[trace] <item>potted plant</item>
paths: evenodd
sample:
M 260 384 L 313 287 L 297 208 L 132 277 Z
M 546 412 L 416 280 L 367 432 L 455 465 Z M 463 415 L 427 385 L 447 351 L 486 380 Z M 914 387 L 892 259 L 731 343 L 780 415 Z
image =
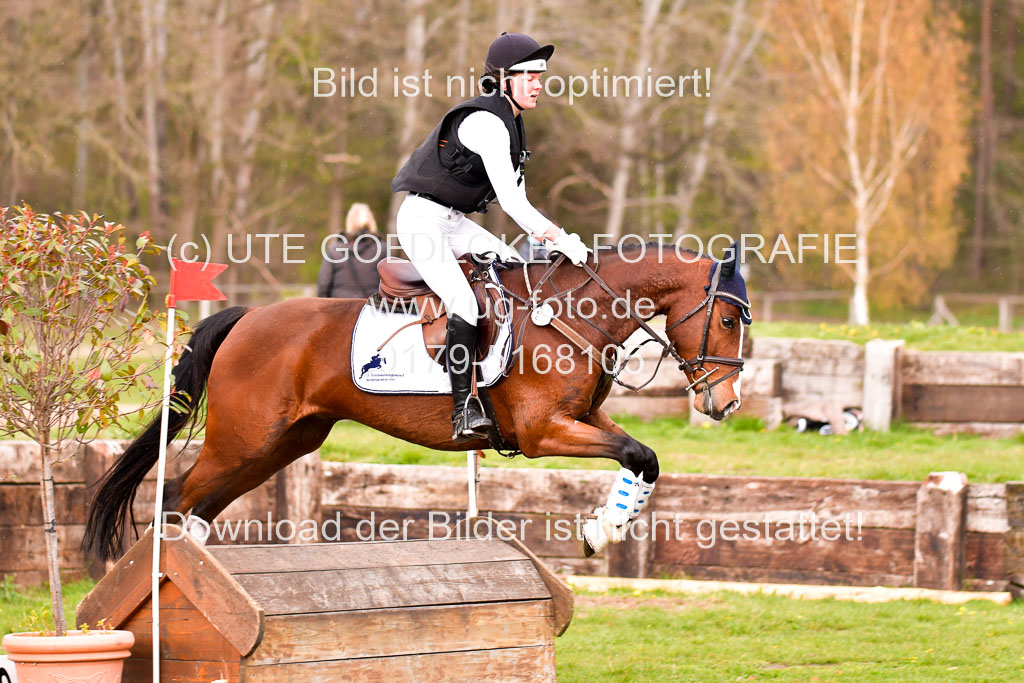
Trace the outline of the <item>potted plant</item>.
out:
M 80 628 L 58 636 L 46 624 L 48 613 L 37 614 L 33 612 L 23 631 L 4 635 L 3 644 L 16 668 L 17 681 L 88 681 L 94 683 L 115 683 L 120 682 L 124 659 L 131 655 L 130 649 L 134 643 L 134 634 L 129 631 L 113 630 L 102 622 L 94 629 L 83 623 Z
M 38 445 L 41 461 L 40 493 L 52 607 L 53 629 L 41 624 L 25 633 L 6 634 L 2 644 L 17 667 L 18 679 L 116 681 L 134 639 L 130 632 L 99 628 L 68 631 L 63 606 L 54 498 L 53 467 L 76 453 L 81 445 L 134 410 L 122 410 L 117 401 L 125 391 L 136 386 L 156 387 L 146 374 L 161 362 L 138 363 L 137 357 L 156 338 L 151 327 L 156 317 L 149 309 L 148 296 L 154 281 L 139 256 L 157 251 L 146 232 L 130 247 L 123 226 L 85 215 L 40 214 L 25 205 L 11 209 L 0 208 L 0 435 L 24 434 Z M 50 678 L 40 668 L 71 665 L 71 670 Z

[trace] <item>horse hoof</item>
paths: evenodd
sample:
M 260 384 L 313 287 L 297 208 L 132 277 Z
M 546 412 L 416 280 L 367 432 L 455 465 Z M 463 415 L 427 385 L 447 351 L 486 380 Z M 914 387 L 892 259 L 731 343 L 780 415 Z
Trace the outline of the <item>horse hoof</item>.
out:
M 602 526 L 603 532 L 609 543 L 620 543 L 626 540 L 630 524 L 629 522 L 622 524 L 616 524 L 604 519 Z
M 208 539 L 210 535 L 211 527 L 209 523 L 197 516 L 189 515 L 185 523 L 185 529 L 196 542 L 201 545 L 206 545 Z
M 588 558 L 602 551 L 607 547 L 609 539 L 604 529 L 603 519 L 605 512 L 604 507 L 599 507 L 594 509 L 594 517 L 588 520 L 583 524 L 581 537 L 582 535 L 584 557 Z

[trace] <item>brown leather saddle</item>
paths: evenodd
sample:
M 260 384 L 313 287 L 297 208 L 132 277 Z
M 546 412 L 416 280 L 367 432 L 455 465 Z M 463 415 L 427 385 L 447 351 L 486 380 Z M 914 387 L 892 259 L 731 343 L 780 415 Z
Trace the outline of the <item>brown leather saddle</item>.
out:
M 447 313 L 439 296 L 432 291 L 423 280 L 415 266 L 408 260 L 389 257 L 378 262 L 377 269 L 381 279 L 378 294 L 383 310 L 415 311 L 419 313 L 419 319 L 400 328 L 383 342 L 378 349 L 383 348 L 398 331 L 413 325 L 421 325 L 424 343 L 429 354 L 438 363 L 445 365 Z M 475 294 L 479 310 L 485 314 L 477 323 L 478 327 L 476 354 L 478 359 L 484 357 L 498 337 L 499 327 L 497 316 L 503 312 L 504 301 L 496 287 L 486 287 L 487 282 L 474 265 L 467 261 L 460 261 L 460 266 Z

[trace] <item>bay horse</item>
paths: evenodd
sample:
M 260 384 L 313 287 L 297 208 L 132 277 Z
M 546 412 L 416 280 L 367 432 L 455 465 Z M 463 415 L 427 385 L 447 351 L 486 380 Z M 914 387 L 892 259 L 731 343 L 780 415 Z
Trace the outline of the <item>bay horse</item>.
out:
M 395 437 L 436 450 L 488 449 L 487 440 L 451 441 L 449 395 L 375 395 L 360 390 L 353 384 L 350 351 L 353 328 L 365 300 L 302 298 L 254 308 L 230 307 L 200 322 L 173 371 L 177 409 L 172 410 L 167 432 L 168 442 L 199 417 L 200 402 L 206 393 L 206 434 L 197 460 L 184 474 L 167 482 L 163 510 L 196 516 L 210 524 L 226 506 L 298 458 L 319 448 L 338 420 L 353 420 Z M 504 270 L 501 282 L 514 299 L 537 303 L 571 290 L 577 301 L 592 299 L 595 310 L 586 321 L 566 314 L 559 317 L 594 349 L 607 349 L 623 342 L 655 316 L 667 316 L 662 358 L 673 357 L 694 392 L 694 408 L 719 421 L 738 408 L 743 321 L 749 323 L 749 305 L 736 263 L 737 246 L 726 261 L 651 245 L 638 245 L 601 256 L 582 269 L 563 261 L 556 267 L 538 263 Z M 512 362 L 511 372 L 488 390 L 504 441 L 527 457 L 562 456 L 611 459 L 653 483 L 660 471 L 655 451 L 626 434 L 601 408 L 613 382 L 609 368 L 590 362 L 578 346 L 571 346 L 574 361 L 569 372 L 547 371 L 536 362 Z M 83 546 L 107 560 L 120 556 L 136 490 L 158 459 L 160 414 L 106 472 L 92 501 Z M 563 332 L 530 318 L 531 308 L 519 305 L 513 312 L 513 329 L 522 331 L 515 344 L 524 359 L 537 358 L 538 348 L 556 349 L 568 342 Z M 628 293 L 631 314 L 612 312 L 619 293 Z M 739 285 L 742 296 L 717 295 L 720 281 Z M 650 305 L 640 312 L 637 302 L 648 300 Z

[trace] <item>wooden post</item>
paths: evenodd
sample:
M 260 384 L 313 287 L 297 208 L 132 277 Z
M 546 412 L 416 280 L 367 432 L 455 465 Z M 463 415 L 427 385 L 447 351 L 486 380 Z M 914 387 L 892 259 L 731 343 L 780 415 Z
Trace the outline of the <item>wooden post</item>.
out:
M 963 579 L 965 559 L 965 544 L 967 476 L 958 472 L 932 472 L 917 493 L 914 565 L 914 587 L 953 590 L 959 590 Z
M 1008 529 L 1005 534 L 1004 557 L 1006 571 L 1010 578 L 1011 590 L 1018 594 L 1024 591 L 1024 481 L 1006 482 L 1006 500 Z
M 479 459 L 482 452 L 478 450 L 467 450 L 467 475 L 468 497 L 466 520 L 467 526 L 478 516 L 478 501 L 477 497 L 479 477 Z
M 289 520 L 294 524 L 295 532 L 287 542 L 292 543 L 308 542 L 298 532 L 306 520 L 313 520 L 319 523 L 322 518 L 321 501 L 322 497 L 323 475 L 322 461 L 317 450 L 298 459 L 276 474 L 274 486 L 274 509 L 278 520 Z
M 899 380 L 899 360 L 904 341 L 875 339 L 867 342 L 865 349 L 865 361 L 862 408 L 864 424 L 869 428 L 881 431 L 888 431 L 899 404 L 898 388 Z
M 1001 333 L 1010 333 L 1013 327 L 1012 318 L 1012 303 L 1009 297 L 1003 296 L 998 299 L 998 328 Z
M 644 509 L 633 523 L 625 541 L 615 544 L 610 544 L 605 551 L 607 576 L 638 578 L 649 578 L 654 553 L 653 522 L 652 514 L 654 507 L 649 500 Z
M 934 302 L 934 310 L 932 315 L 928 322 L 929 325 L 940 325 L 944 323 L 954 326 L 959 326 L 958 320 L 949 308 L 943 295 L 936 295 Z

